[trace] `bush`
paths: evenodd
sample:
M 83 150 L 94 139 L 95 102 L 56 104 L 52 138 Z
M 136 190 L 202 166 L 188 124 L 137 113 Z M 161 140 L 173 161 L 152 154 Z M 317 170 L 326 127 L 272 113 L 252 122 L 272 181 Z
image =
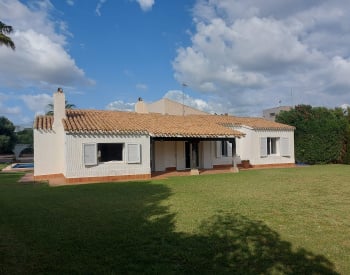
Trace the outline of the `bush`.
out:
M 309 105 L 299 105 L 289 111 L 282 111 L 277 117 L 276 121 L 294 126 L 296 127 L 295 136 L 295 155 L 296 161 L 310 164 L 335 163 L 341 163 L 349 160 L 350 149 L 349 151 L 350 144 L 346 141 L 350 141 L 348 132 L 349 124 L 346 117 L 341 109 L 328 109 L 324 107 L 313 107 Z

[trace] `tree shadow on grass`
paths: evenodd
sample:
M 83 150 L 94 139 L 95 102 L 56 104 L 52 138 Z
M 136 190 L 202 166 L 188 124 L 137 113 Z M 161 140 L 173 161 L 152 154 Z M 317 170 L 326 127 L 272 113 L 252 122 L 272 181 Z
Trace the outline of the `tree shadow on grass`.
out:
M 293 251 L 291 243 L 281 240 L 279 234 L 260 221 L 255 221 L 240 215 L 232 215 L 225 214 L 214 216 L 200 226 L 198 238 L 206 243 L 209 247 L 202 257 L 208 259 L 207 270 L 223 273 L 259 274 L 336 274 L 333 264 L 323 256 L 315 254 L 304 249 L 300 249 Z
M 0 251 L 5 263 L 1 270 L 16 273 L 35 274 L 39 273 L 62 274 L 72 273 L 83 274 L 133 274 L 137 273 L 148 274 L 192 274 L 196 273 L 213 274 L 337 274 L 332 263 L 323 256 L 301 249 L 294 251 L 290 243 L 282 240 L 278 233 L 259 221 L 255 221 L 243 216 L 220 213 L 203 222 L 195 234 L 175 232 L 175 223 L 176 215 L 161 203 L 172 195 L 170 189 L 165 184 L 150 184 L 146 182 L 131 182 L 127 183 L 108 184 L 36 189 L 23 196 L 16 198 L 24 200 L 16 203 L 16 210 L 11 209 L 10 201 L 5 205 L 12 214 L 12 223 L 7 226 L 13 229 L 12 237 L 18 244 L 7 249 L 19 249 L 15 252 L 4 250 Z M 17 253 L 16 267 L 7 266 L 6 263 L 14 263 L 8 257 Z M 17 216 L 13 218 L 15 211 Z

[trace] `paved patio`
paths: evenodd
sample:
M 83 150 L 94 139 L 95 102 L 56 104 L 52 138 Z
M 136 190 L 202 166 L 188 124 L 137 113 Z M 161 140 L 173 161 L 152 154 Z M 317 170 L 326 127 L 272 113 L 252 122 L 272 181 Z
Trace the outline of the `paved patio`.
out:
M 152 179 L 163 179 L 176 176 L 191 176 L 191 170 L 185 170 L 181 171 L 177 171 L 159 172 L 153 172 L 151 178 Z M 230 168 L 222 168 L 218 169 L 212 169 L 208 170 L 204 169 L 199 169 L 198 171 L 199 175 L 215 174 L 224 173 L 234 173 L 234 171 Z M 72 184 L 66 184 L 65 180 L 63 176 L 61 177 L 57 177 L 53 178 L 48 181 L 50 186 L 51 186 L 74 185 Z M 34 182 L 34 177 L 33 172 L 29 172 L 24 175 L 19 181 L 19 182 L 24 183 Z M 92 182 L 74 183 L 77 184 L 83 184 L 96 183 L 96 181 L 90 181 Z M 121 180 L 124 181 L 126 180 Z

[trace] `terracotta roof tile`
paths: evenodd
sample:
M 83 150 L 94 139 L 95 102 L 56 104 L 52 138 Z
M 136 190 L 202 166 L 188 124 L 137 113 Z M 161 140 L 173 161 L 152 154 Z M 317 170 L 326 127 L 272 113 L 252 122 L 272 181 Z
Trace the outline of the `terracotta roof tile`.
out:
M 53 116 L 46 116 L 40 115 L 42 116 L 37 116 L 34 122 L 34 127 L 35 129 L 50 130 L 52 129 L 53 120 Z
M 295 128 L 294 126 L 290 126 L 285 124 L 279 123 L 272 121 L 267 120 L 263 118 L 255 117 L 238 117 L 226 115 L 213 115 L 211 116 L 210 116 L 212 120 L 216 121 L 216 122 L 226 126 L 247 126 L 253 129 L 264 130 L 262 129 L 281 130 L 294 130 Z
M 132 134 L 148 134 L 154 137 L 204 137 L 208 138 L 231 137 L 239 137 L 245 134 L 232 129 L 232 126 L 239 126 L 244 125 L 256 129 L 278 129 L 293 130 L 294 127 L 265 120 L 261 118 L 240 118 L 231 116 L 209 115 L 190 115 L 186 116 L 166 115 L 152 113 L 144 114 L 131 112 L 113 111 L 85 110 L 66 110 L 66 114 L 67 118 L 62 120 L 65 131 L 75 133 L 109 133 Z M 53 120 L 53 116 L 38 116 L 35 121 L 34 128 L 47 130 L 52 129 Z

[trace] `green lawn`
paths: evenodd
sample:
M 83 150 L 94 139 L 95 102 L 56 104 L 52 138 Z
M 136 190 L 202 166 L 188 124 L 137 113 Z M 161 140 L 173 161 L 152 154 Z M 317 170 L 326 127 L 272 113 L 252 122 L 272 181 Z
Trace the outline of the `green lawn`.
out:
M 244 171 L 237 174 L 229 174 L 183 177 L 143 182 L 107 183 L 74 186 L 50 187 L 45 184 L 22 184 L 16 182 L 22 174 L 0 173 L 0 274 L 131 274 L 135 273 L 158 274 L 350 274 L 350 166 L 330 165 L 288 169 L 275 169 Z

